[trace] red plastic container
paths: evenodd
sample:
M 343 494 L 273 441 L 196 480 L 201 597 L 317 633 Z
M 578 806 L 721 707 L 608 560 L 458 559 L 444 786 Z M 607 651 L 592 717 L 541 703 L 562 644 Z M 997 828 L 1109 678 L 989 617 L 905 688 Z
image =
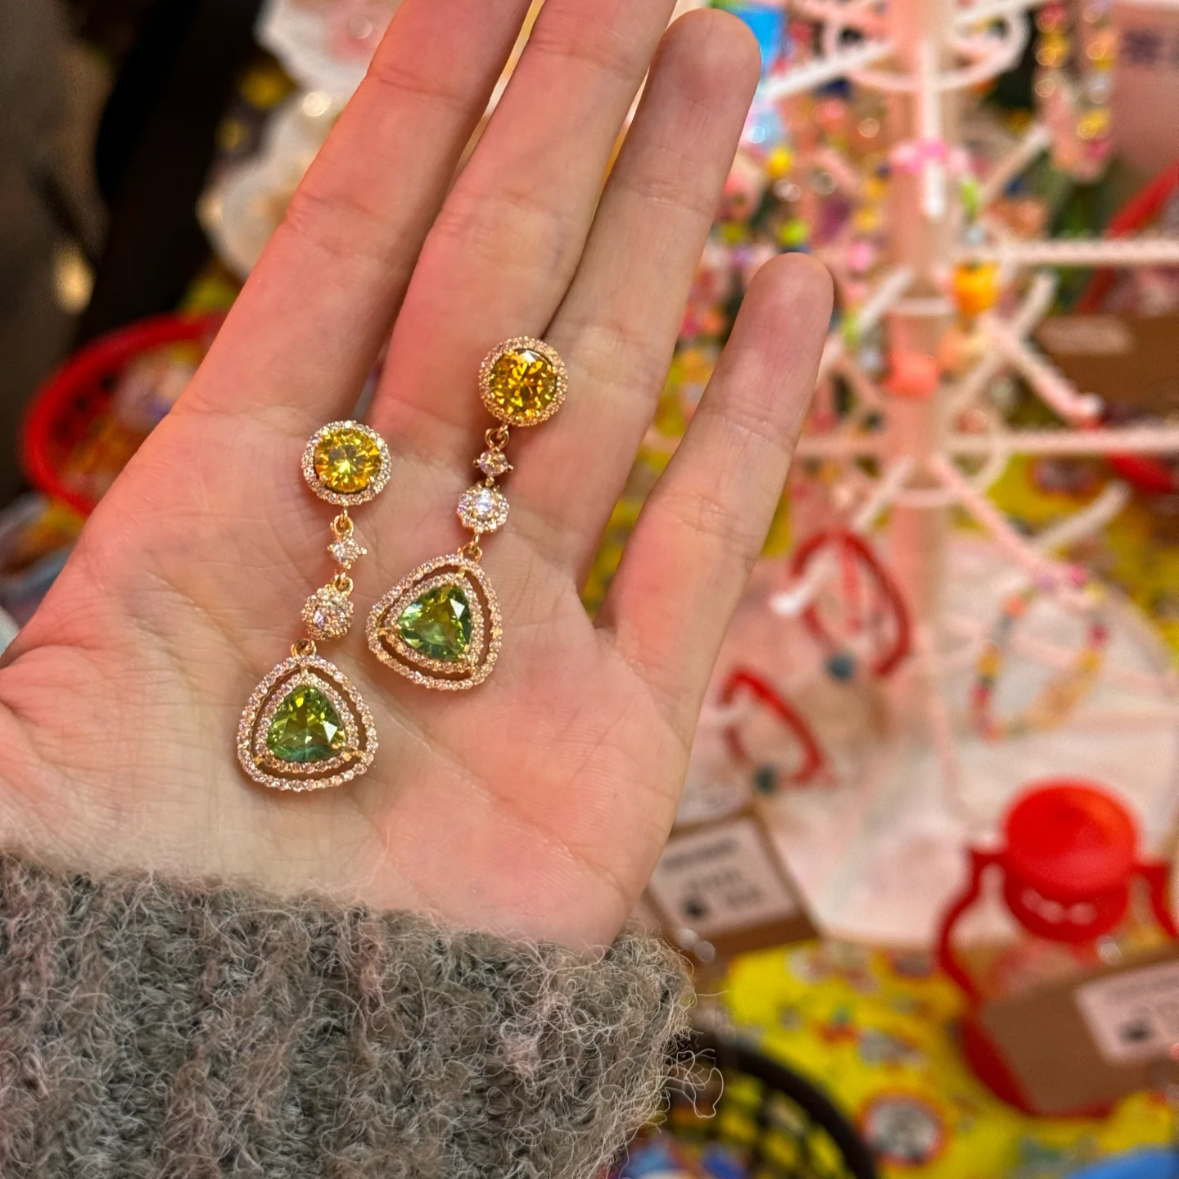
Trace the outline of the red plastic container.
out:
M 129 364 L 146 354 L 170 346 L 186 344 L 209 345 L 223 319 L 222 315 L 185 316 L 167 315 L 147 319 L 102 337 L 71 356 L 36 392 L 24 421 L 21 440 L 21 460 L 28 479 L 37 488 L 87 515 L 93 510 L 98 496 L 71 482 L 67 472 L 71 457 L 109 415 L 114 386 Z
M 1135 881 L 1145 882 L 1152 917 L 1169 938 L 1179 937 L 1168 903 L 1170 868 L 1166 863 L 1140 859 L 1134 818 L 1114 796 L 1094 783 L 1073 779 L 1053 779 L 1034 783 L 1006 815 L 1003 845 L 998 851 L 970 850 L 970 879 L 943 916 L 937 942 L 940 967 L 963 989 L 972 1006 L 962 1026 L 962 1046 L 973 1071 L 1002 1099 L 1028 1113 L 1036 1114 L 975 1014 L 985 999 L 979 981 L 965 964 L 955 944 L 955 933 L 964 916 L 981 901 L 987 875 L 997 876 L 1004 905 L 1027 939 L 1068 947 L 1076 954 L 1079 973 L 1085 961 L 1100 962 L 1095 946 L 1099 939 L 1116 935 L 1128 918 Z M 1076 1115 L 1102 1114 L 1104 1110 L 1075 1110 Z

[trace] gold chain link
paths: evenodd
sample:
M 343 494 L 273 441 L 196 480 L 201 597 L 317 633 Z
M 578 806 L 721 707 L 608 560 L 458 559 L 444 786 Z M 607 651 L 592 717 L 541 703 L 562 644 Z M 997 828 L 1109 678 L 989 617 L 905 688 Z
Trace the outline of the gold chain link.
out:
M 492 450 L 501 451 L 506 448 L 510 440 L 510 431 L 507 425 L 500 425 L 500 427 L 487 429 L 485 433 L 485 443 L 487 448 Z

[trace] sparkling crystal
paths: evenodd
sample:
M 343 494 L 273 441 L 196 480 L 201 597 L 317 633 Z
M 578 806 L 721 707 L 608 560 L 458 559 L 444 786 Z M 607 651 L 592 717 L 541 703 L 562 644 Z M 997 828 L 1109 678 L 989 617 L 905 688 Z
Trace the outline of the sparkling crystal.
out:
M 443 662 L 457 662 L 465 657 L 470 647 L 472 628 L 470 605 L 462 588 L 455 585 L 443 585 L 418 597 L 401 614 L 396 625 L 402 639 L 410 646 L 429 658 Z
M 490 477 L 498 477 L 510 472 L 513 468 L 502 451 L 491 449 L 483 452 L 475 464 L 482 473 Z
M 551 361 L 541 353 L 531 348 L 521 347 L 507 350 L 492 365 L 488 380 L 488 393 L 491 403 L 503 419 L 515 424 L 528 425 L 544 420 L 549 414 L 560 393 L 557 372 Z
M 338 540 L 329 546 L 328 551 L 337 563 L 347 568 L 366 555 L 368 551 L 350 536 Z
M 314 449 L 314 468 L 319 481 L 331 491 L 340 494 L 351 495 L 366 490 L 379 474 L 382 467 L 382 455 L 378 440 L 372 432 L 352 423 L 326 432 Z
M 473 531 L 484 533 L 494 532 L 506 522 L 510 506 L 505 496 L 496 488 L 483 485 L 476 485 L 465 492 L 460 498 L 457 513 L 462 524 Z
M 311 638 L 319 640 L 328 640 L 340 638 L 347 634 L 351 626 L 354 608 L 350 598 L 329 586 L 319 590 L 308 598 L 304 606 L 302 616 Z
M 346 733 L 336 708 L 323 692 L 311 685 L 300 685 L 287 695 L 271 720 L 267 736 L 267 748 L 274 757 L 289 763 L 310 763 L 329 760 L 344 748 Z

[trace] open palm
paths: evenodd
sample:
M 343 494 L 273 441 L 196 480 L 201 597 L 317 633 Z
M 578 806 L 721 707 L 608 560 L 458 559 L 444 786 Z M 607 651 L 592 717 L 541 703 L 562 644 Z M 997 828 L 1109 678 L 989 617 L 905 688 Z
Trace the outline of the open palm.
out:
M 97 509 L 66 569 L 0 669 L 0 825 L 8 838 L 68 867 L 135 865 L 256 880 L 283 891 L 313 886 L 381 906 L 429 909 L 454 922 L 585 946 L 611 941 L 641 891 L 672 821 L 698 710 L 723 633 L 778 498 L 812 381 L 831 296 L 823 270 L 807 260 L 776 260 L 757 276 L 720 367 L 680 450 L 650 499 L 599 618 L 588 619 L 577 593 L 661 389 L 690 283 L 758 74 L 756 49 L 740 22 L 720 12 L 692 13 L 664 32 L 673 0 L 548 0 L 507 93 L 459 180 L 452 175 L 523 21 L 528 0 L 404 0 L 366 81 L 347 108 L 192 384 Z M 347 416 L 383 344 L 389 349 L 370 419 L 392 450 L 393 476 L 382 498 L 353 514 L 370 556 L 354 570 L 360 611 L 418 564 L 462 543 L 453 510 L 489 424 L 475 385 L 480 359 L 502 338 L 542 336 L 569 364 L 570 398 L 551 423 L 513 439 L 510 523 L 488 543 L 485 562 L 504 611 L 504 650 L 489 681 L 469 693 L 428 693 L 375 662 L 358 632 L 326 649 L 372 708 L 381 745 L 369 774 L 337 790 L 291 795 L 253 786 L 235 763 L 235 726 L 249 692 L 298 637 L 301 602 L 332 573 L 324 548 L 331 509 L 307 493 L 298 465 L 307 438 L 324 422 Z M 604 192 L 601 188 L 619 129 L 662 37 L 642 104 Z

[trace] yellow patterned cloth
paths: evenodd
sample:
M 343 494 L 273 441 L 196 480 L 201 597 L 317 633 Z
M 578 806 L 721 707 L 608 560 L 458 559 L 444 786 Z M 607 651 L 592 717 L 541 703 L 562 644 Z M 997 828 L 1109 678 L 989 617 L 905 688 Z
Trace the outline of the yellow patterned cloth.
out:
M 1108 1119 L 1037 1119 L 1025 1116 L 996 1099 L 970 1072 L 955 1043 L 955 1023 L 962 1010 L 961 992 L 934 971 L 928 955 L 875 951 L 841 943 L 823 942 L 767 951 L 739 959 L 730 970 L 726 1001 L 736 1023 L 762 1031 L 764 1049 L 828 1090 L 881 1156 L 881 1174 L 889 1179 L 1059 1179 L 1085 1163 L 1136 1147 L 1169 1143 L 1175 1117 L 1160 1096 L 1144 1094 L 1125 1099 Z

